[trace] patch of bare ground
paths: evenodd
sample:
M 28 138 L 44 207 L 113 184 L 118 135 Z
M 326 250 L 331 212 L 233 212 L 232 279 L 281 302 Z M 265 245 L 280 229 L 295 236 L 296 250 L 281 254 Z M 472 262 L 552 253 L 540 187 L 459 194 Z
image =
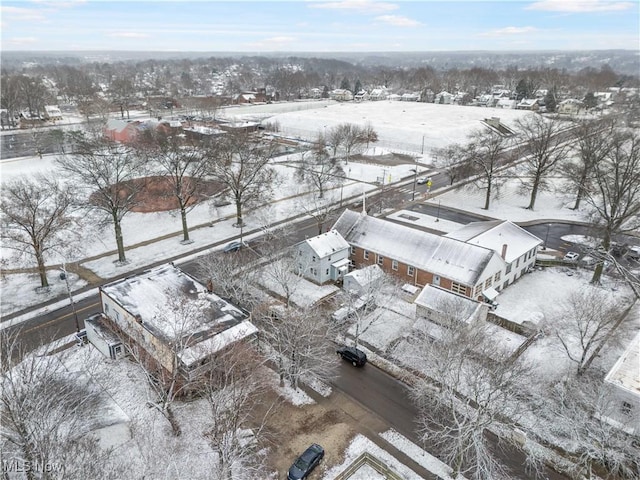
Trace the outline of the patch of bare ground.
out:
M 382 155 L 368 156 L 360 154 L 350 156 L 349 161 L 371 164 L 376 164 L 388 166 L 395 166 L 405 164 L 415 164 L 415 157 L 409 155 L 393 153 Z
M 319 443 L 325 450 L 325 458 L 312 474 L 309 479 L 319 479 L 327 468 L 343 461 L 343 454 L 349 443 L 356 433 L 354 426 L 349 424 L 350 420 L 342 411 L 332 408 L 331 404 L 316 404 L 296 406 L 278 397 L 277 393 L 270 391 L 263 400 L 262 407 L 266 409 L 270 405 L 276 405 L 267 421 L 267 431 L 272 444 L 268 461 L 270 470 L 278 472 L 277 479 L 286 478 L 286 474 L 294 459 L 299 455 L 312 443 Z

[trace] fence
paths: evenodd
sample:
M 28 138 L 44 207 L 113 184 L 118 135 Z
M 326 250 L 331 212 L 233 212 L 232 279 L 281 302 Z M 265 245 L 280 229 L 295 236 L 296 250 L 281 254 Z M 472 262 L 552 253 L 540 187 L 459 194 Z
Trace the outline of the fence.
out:
M 379 139 L 378 141 L 369 145 L 371 148 L 376 147 L 380 147 L 395 153 L 421 154 L 424 153 L 424 145 L 411 143 L 393 141 L 385 139 Z M 278 133 L 285 136 L 294 138 L 297 140 L 311 142 L 316 139 L 321 131 L 317 130 L 304 129 L 279 125 L 276 119 L 273 125 L 278 127 Z M 354 154 L 359 152 L 353 151 Z

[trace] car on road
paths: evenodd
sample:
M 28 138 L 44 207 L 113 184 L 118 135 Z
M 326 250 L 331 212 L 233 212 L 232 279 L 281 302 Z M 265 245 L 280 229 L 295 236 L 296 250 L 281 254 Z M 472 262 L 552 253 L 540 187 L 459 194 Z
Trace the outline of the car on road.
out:
M 242 247 L 246 247 L 248 246 L 246 242 L 234 241 L 226 245 L 223 250 L 226 253 L 235 252 L 239 251 Z
M 354 347 L 343 346 L 336 351 L 337 354 L 342 357 L 342 359 L 350 362 L 355 366 L 363 366 L 367 363 L 367 358 L 366 354 L 362 351 Z
M 579 254 L 575 252 L 570 251 L 568 252 L 567 252 L 563 258 L 563 260 L 568 261 L 575 261 L 579 258 Z
M 287 477 L 288 480 L 300 480 L 305 479 L 320 462 L 324 456 L 324 450 L 322 446 L 314 443 L 307 448 L 295 461 L 289 469 Z
M 418 178 L 416 183 L 419 185 L 427 184 L 429 180 L 429 178 L 424 176 Z

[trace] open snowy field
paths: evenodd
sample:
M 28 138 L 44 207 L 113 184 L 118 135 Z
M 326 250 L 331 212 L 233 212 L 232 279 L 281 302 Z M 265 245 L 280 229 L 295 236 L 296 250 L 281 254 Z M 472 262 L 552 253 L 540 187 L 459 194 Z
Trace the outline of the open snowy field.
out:
M 341 123 L 351 123 L 363 126 L 370 123 L 377 133 L 382 146 L 388 143 L 400 146 L 404 144 L 426 154 L 434 148 L 441 148 L 453 143 L 463 143 L 469 133 L 482 127 L 482 121 L 487 118 L 498 117 L 503 124 L 515 129 L 515 121 L 531 113 L 521 110 L 486 108 L 412 102 L 386 101 L 377 102 L 345 103 L 335 103 L 318 108 L 279 114 L 263 120 L 264 123 L 278 125 L 283 133 L 301 136 L 303 138 L 312 138 Z

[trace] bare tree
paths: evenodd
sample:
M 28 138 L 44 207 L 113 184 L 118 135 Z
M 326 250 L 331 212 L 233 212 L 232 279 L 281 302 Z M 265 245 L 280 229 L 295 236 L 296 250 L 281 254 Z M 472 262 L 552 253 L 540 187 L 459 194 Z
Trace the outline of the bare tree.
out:
M 346 314 L 344 325 L 340 325 L 340 318 L 336 327 L 347 330 L 356 348 L 360 343 L 360 338 L 374 326 L 380 324 L 382 316 L 388 307 L 400 293 L 398 282 L 395 277 L 386 274 L 376 265 L 372 265 L 358 270 L 358 285 L 353 288 L 345 283 L 345 291 L 335 299 Z
M 578 155 L 574 158 L 564 164 L 563 168 L 566 177 L 569 182 L 576 190 L 576 199 L 573 209 L 577 211 L 587 191 L 594 187 L 591 183 L 593 170 L 607 155 L 611 146 L 607 137 L 612 133 L 610 129 L 614 128 L 614 123 L 608 118 L 602 118 L 597 120 L 585 120 L 580 123 L 574 131 L 574 136 L 577 142 L 577 147 Z
M 259 302 L 256 296 L 256 290 L 254 286 L 259 271 L 250 264 L 248 266 L 242 255 L 242 251 L 228 254 L 220 254 L 220 252 L 212 252 L 199 258 L 198 267 L 199 275 L 209 290 L 237 305 L 241 305 L 248 310 L 252 310 Z
M 336 213 L 336 204 L 339 202 L 336 191 L 330 191 L 329 194 L 322 197 L 314 196 L 309 199 L 309 195 L 301 197 L 299 201 L 296 203 L 302 211 L 314 219 L 318 228 L 318 235 L 324 232 L 324 227 Z
M 546 180 L 550 173 L 566 158 L 570 145 L 562 136 L 563 125 L 559 121 L 549 120 L 535 113 L 518 120 L 516 124 L 524 141 L 522 156 L 526 176 L 523 180 L 523 185 L 530 190 L 530 201 L 527 208 L 533 211 L 538 193 L 547 187 Z
M 303 154 L 301 159 L 300 166 L 296 173 L 299 178 L 306 183 L 311 188 L 318 191 L 318 197 L 323 198 L 326 189 L 335 184 L 340 183 L 343 179 L 345 173 L 334 157 L 330 157 L 326 149 L 327 148 L 325 140 L 323 136 L 319 135 L 315 142 L 313 147 L 309 154 Z
M 56 160 L 59 166 L 79 188 L 85 191 L 87 196 L 80 201 L 87 208 L 97 211 L 103 215 L 105 221 L 113 224 L 118 254 L 118 260 L 121 264 L 126 262 L 123 234 L 121 223 L 123 218 L 139 204 L 139 195 L 145 185 L 141 178 L 145 172 L 145 162 L 128 147 L 103 138 L 94 140 L 79 132 L 74 132 L 75 154 L 60 157 Z
M 73 214 L 76 209 L 74 202 L 74 193 L 70 185 L 64 185 L 55 178 L 38 174 L 31 179 L 21 178 L 6 182 L 3 186 L 1 195 L 0 212 L 3 229 L 0 236 L 4 241 L 4 246 L 34 256 L 40 280 L 41 287 L 48 287 L 45 258 L 48 253 L 64 244 L 71 244 L 78 240 L 77 236 L 79 221 Z
M 309 266 L 300 262 L 300 258 L 293 248 L 289 248 L 278 258 L 273 260 L 264 267 L 262 275 L 265 280 L 274 286 L 276 293 L 282 296 L 287 309 L 292 306 L 292 298 L 297 292 L 303 281 L 303 274 Z
M 469 134 L 469 143 L 465 149 L 468 162 L 477 175 L 474 184 L 485 191 L 484 209 L 489 210 L 492 193 L 496 190 L 503 184 L 505 180 L 499 173 L 499 169 L 505 160 L 504 156 L 506 152 L 508 139 L 494 130 L 479 130 Z
M 567 299 L 557 312 L 553 314 L 549 324 L 553 325 L 555 335 L 570 360 L 577 365 L 577 375 L 583 375 L 606 344 L 614 344 L 626 331 L 625 325 L 631 321 L 626 317 L 630 306 L 621 303 L 620 299 L 597 287 L 591 286 L 579 291 L 571 293 Z
M 140 152 L 148 157 L 152 168 L 157 167 L 159 173 L 168 183 L 177 202 L 181 218 L 184 244 L 190 241 L 187 220 L 187 213 L 196 206 L 196 201 L 202 193 L 202 188 L 210 169 L 210 163 L 206 151 L 194 142 L 188 142 L 179 135 L 167 133 L 161 130 L 153 131 L 148 130 L 139 140 L 138 147 Z
M 634 437 L 638 432 L 640 418 L 629 411 L 627 428 L 622 428 L 617 422 L 620 417 L 620 401 L 603 381 L 600 372 L 577 377 L 569 377 L 560 382 L 554 382 L 545 396 L 545 408 L 540 410 L 540 415 L 547 420 L 550 435 L 566 439 L 567 455 L 571 458 L 574 469 L 572 478 L 602 478 L 604 472 L 604 478 L 633 479 L 640 477 L 640 465 L 637 460 L 637 446 L 634 446 Z
M 214 147 L 215 159 L 212 163 L 211 172 L 215 178 L 227 186 L 236 208 L 236 221 L 235 226 L 240 227 L 244 226 L 243 213 L 246 208 L 253 207 L 266 203 L 270 198 L 276 177 L 276 172 L 268 165 L 274 154 L 276 146 L 270 142 L 262 142 L 246 133 L 234 133 L 225 135 Z
M 605 158 L 594 166 L 592 172 L 593 192 L 589 191 L 585 192 L 585 201 L 592 207 L 596 227 L 602 234 L 602 245 L 607 252 L 610 248 L 614 235 L 636 230 L 640 225 L 640 136 L 636 134 L 627 134 L 623 132 L 619 132 L 611 137 L 611 146 Z M 599 283 L 603 270 L 603 263 L 599 262 L 596 266 L 591 282 Z
M 455 182 L 467 177 L 470 174 L 471 168 L 468 158 L 465 154 L 465 150 L 463 146 L 458 144 L 453 144 L 443 148 L 433 150 L 432 154 L 436 160 L 438 168 L 442 170 L 449 179 L 450 185 L 453 185 Z
M 262 313 L 257 320 L 263 333 L 263 338 L 267 344 L 266 355 L 277 367 L 281 385 L 286 379 L 293 388 L 297 389 L 301 380 L 326 379 L 332 372 L 335 363 L 326 357 L 326 350 L 333 336 L 332 328 L 329 320 L 316 309 L 283 308 L 275 310 L 269 310 Z
M 427 337 L 418 341 L 420 359 L 423 363 L 426 377 L 415 385 L 413 394 L 419 409 L 420 436 L 426 441 L 434 443 L 441 459 L 453 467 L 453 477 L 461 473 L 475 479 L 489 479 L 500 478 L 505 474 L 503 465 L 499 461 L 489 443 L 488 431 L 506 426 L 515 428 L 521 407 L 515 403 L 523 387 L 520 383 L 529 369 L 522 359 L 513 360 L 508 352 L 497 349 L 484 323 L 468 324 L 451 319 L 437 342 Z
M 82 378 L 67 371 L 60 359 L 52 355 L 50 348 L 25 355 L 18 337 L 1 334 L 3 361 L 1 382 L 0 409 L 2 420 L 0 427 L 0 437 L 2 441 L 3 463 L 16 462 L 16 467 L 23 467 L 27 479 L 32 480 L 39 478 L 79 478 L 74 474 L 75 459 L 69 456 L 70 452 L 96 447 L 95 442 L 88 438 L 83 439 L 86 429 L 83 423 L 100 405 L 98 393 Z
M 263 372 L 259 369 L 260 359 L 248 344 L 238 343 L 216 357 L 215 363 L 202 387 L 201 392 L 209 405 L 209 415 L 204 435 L 218 456 L 212 471 L 214 479 L 231 480 L 240 476 L 257 478 L 265 475 L 264 457 L 261 453 L 266 435 L 265 423 L 273 406 L 264 405 L 264 396 L 268 387 Z

